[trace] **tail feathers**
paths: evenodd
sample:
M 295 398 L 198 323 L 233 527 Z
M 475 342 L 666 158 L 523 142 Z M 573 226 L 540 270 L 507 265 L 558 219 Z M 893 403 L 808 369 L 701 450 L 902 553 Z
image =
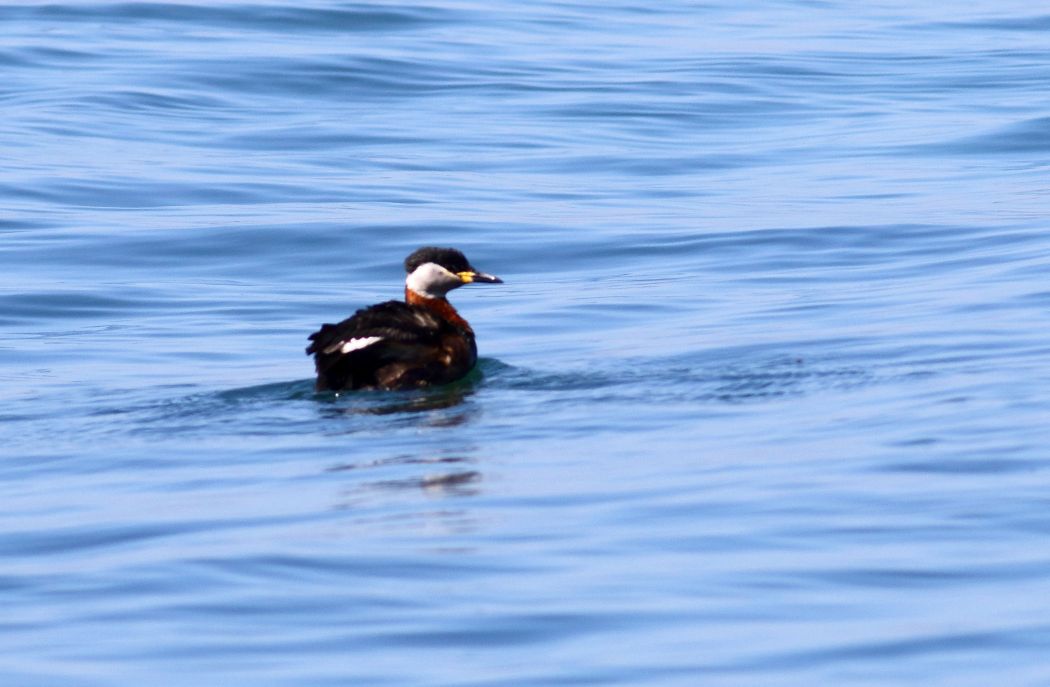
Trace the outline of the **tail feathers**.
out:
M 312 342 L 306 347 L 305 351 L 307 355 L 313 355 L 321 351 L 329 345 L 330 340 L 334 338 L 337 326 L 330 323 L 324 323 L 319 330 L 309 335 L 308 340 Z

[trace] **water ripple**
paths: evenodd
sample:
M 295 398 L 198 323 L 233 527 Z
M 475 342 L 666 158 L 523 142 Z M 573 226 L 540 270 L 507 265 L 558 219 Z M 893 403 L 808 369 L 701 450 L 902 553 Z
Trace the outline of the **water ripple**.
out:
M 5 684 L 499 685 L 600 684 L 1046 684 L 1046 517 L 1048 306 L 1045 160 L 1048 144 L 1046 14 L 1021 3 L 982 2 L 954 7 L 785 0 L 754 7 L 728 3 L 511 3 L 181 2 L 8 3 L 2 7 L 0 185 L 0 504 Z M 315 393 L 305 335 L 368 304 L 401 296 L 404 255 L 423 244 L 454 245 L 507 282 L 500 289 L 459 289 L 452 298 L 478 334 L 479 368 L 457 385 L 411 393 Z

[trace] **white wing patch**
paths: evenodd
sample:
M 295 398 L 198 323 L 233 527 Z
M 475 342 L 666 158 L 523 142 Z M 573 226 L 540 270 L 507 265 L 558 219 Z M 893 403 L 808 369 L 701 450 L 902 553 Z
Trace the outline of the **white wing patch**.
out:
M 376 335 L 369 337 L 364 337 L 352 338 L 348 340 L 340 341 L 326 348 L 323 353 L 331 353 L 337 350 L 342 353 L 346 354 L 356 350 L 360 350 L 380 341 L 384 338 Z
M 354 338 L 344 342 L 341 348 L 341 352 L 345 354 L 355 350 L 362 349 L 375 343 L 381 341 L 384 337 L 376 336 L 367 337 Z

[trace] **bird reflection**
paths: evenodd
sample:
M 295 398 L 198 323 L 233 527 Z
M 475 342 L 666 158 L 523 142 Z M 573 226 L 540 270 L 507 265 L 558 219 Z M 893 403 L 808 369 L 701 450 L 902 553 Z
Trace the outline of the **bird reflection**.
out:
M 369 486 L 376 488 L 397 490 L 404 489 L 420 489 L 429 496 L 443 497 L 448 496 L 470 496 L 478 494 L 480 490 L 476 484 L 481 481 L 481 472 L 472 470 L 441 473 L 434 473 L 412 478 L 381 481 L 374 482 Z
M 327 472 L 367 471 L 404 472 L 398 466 L 436 466 L 421 474 L 406 476 L 392 476 L 379 479 L 365 480 L 355 485 L 346 493 L 347 499 L 341 507 L 347 508 L 367 502 L 392 492 L 417 491 L 432 497 L 453 497 L 472 496 L 480 493 L 481 472 L 473 469 L 459 469 L 460 465 L 472 463 L 472 459 L 460 456 L 422 457 L 414 456 L 399 456 L 362 463 L 345 463 L 328 467 Z
M 363 416 L 382 416 L 404 414 L 410 415 L 450 409 L 461 405 L 476 392 L 473 380 L 420 391 L 398 392 L 353 392 L 345 394 L 323 394 L 318 397 L 328 401 L 321 409 L 322 414 L 328 417 Z M 434 426 L 457 426 L 466 423 L 477 410 L 440 415 L 429 418 L 427 424 Z
M 376 458 L 373 450 L 371 457 L 330 465 L 324 470 L 329 473 L 349 473 L 334 508 L 353 513 L 352 522 L 372 528 L 421 528 L 430 533 L 473 530 L 474 516 L 470 509 L 441 506 L 435 509 L 434 499 L 444 501 L 481 494 L 483 477 L 479 470 L 472 469 L 475 459 L 469 456 L 470 447 L 459 445 L 455 454 L 448 455 L 439 450 L 421 455 L 407 454 Z M 395 430 L 399 428 L 447 428 L 465 425 L 478 417 L 480 405 L 469 402 L 481 374 L 473 374 L 459 383 L 424 390 L 397 392 L 354 392 L 341 395 L 318 394 L 318 410 L 324 418 L 338 418 L 347 422 L 337 422 L 325 427 L 326 435 L 334 430 L 336 434 Z

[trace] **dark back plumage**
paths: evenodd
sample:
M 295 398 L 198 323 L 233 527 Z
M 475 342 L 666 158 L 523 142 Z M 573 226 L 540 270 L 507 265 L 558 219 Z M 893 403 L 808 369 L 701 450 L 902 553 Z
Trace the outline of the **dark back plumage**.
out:
M 305 351 L 315 358 L 318 390 L 366 389 L 402 389 L 448 383 L 466 374 L 476 362 L 477 351 L 473 332 L 456 326 L 428 309 L 398 301 L 388 301 L 358 311 L 351 317 L 337 324 L 325 324 L 308 338 L 312 342 Z

